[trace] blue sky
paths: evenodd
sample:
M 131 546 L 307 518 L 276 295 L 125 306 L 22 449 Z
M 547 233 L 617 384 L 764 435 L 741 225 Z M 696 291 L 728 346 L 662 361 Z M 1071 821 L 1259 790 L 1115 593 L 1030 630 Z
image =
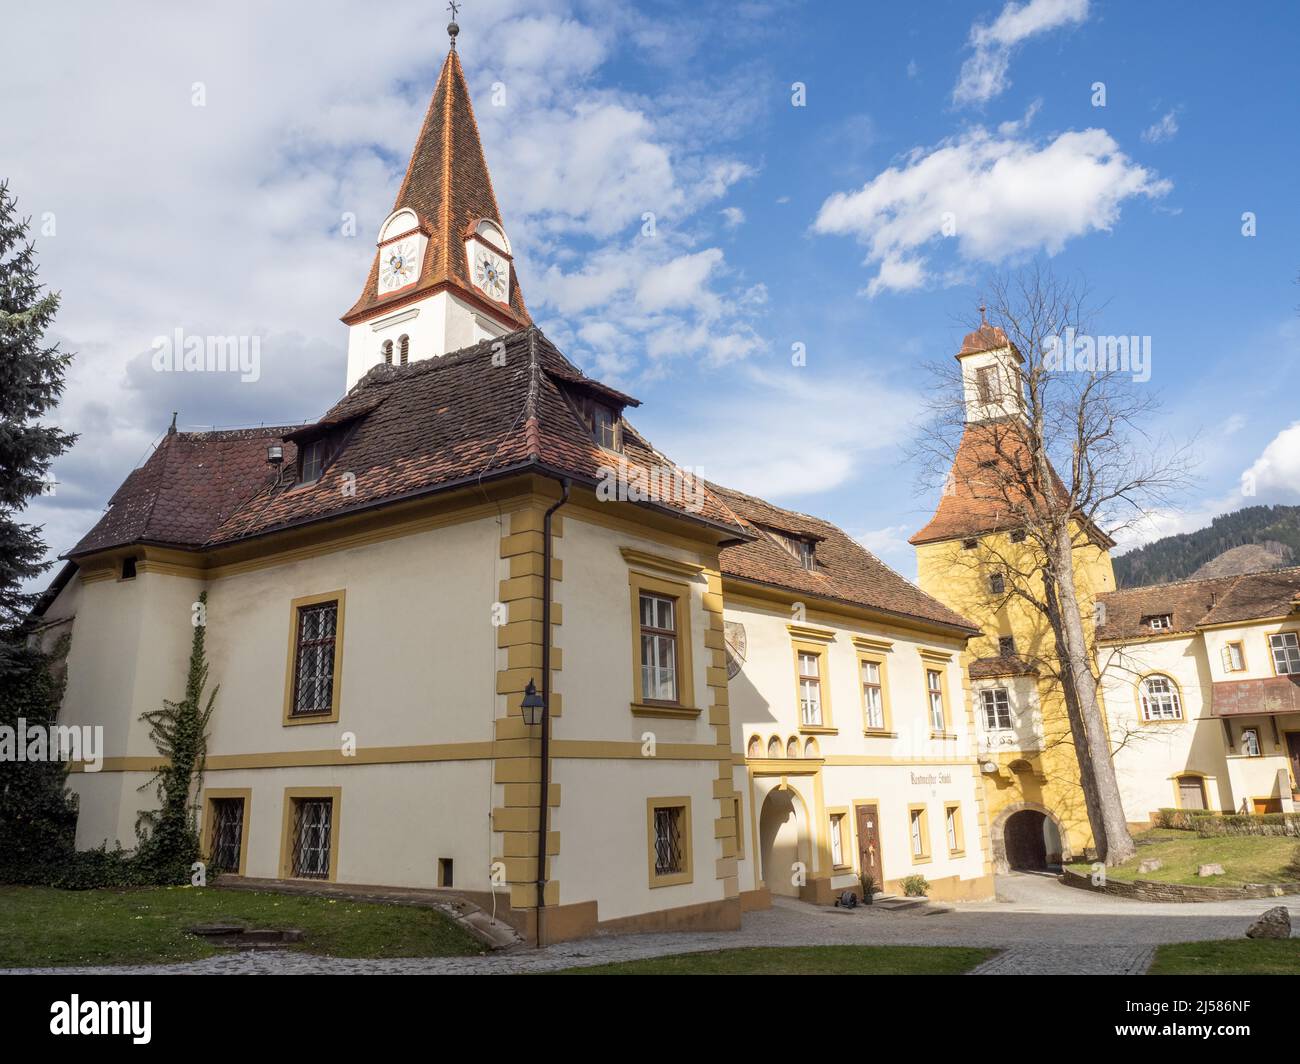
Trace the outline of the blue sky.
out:
M 1296 209 L 1299 14 L 1293 4 L 1203 5 L 1036 0 L 1026 3 L 592 3 L 466 0 L 460 46 L 524 293 L 535 318 L 578 363 L 645 401 L 633 420 L 676 460 L 732 485 L 838 522 L 909 577 L 915 566 L 905 538 L 928 518 L 936 494 L 904 457 L 921 410 L 922 364 L 955 352 L 985 271 L 1041 256 L 1060 272 L 1083 275 L 1106 306 L 1097 331 L 1152 337 L 1153 381 L 1165 402 L 1157 433 L 1200 437 L 1200 479 L 1173 510 L 1154 515 L 1147 533 L 1188 529 L 1244 502 L 1300 502 L 1300 223 Z M 307 420 L 343 390 L 345 329 L 336 319 L 355 299 L 445 51 L 445 13 L 432 4 L 392 3 L 379 20 L 366 5 L 324 1 L 309 5 L 226 5 L 203 13 L 141 2 L 134 22 L 89 4 L 75 20 L 30 7 L 11 18 L 24 47 L 0 73 L 6 137 L 0 171 L 36 225 L 44 280 L 64 294 L 58 334 L 78 356 L 60 418 L 83 439 L 56 467 L 57 493 L 32 505 L 56 553 L 72 546 L 179 408 L 182 428 Z M 256 384 L 151 371 L 150 340 L 174 330 L 260 336 L 264 371 Z M 1243 471 L 1255 471 L 1259 494 L 1243 501 L 1238 485 Z M 355 213 L 358 236 L 342 237 L 338 219 Z M 956 235 L 937 231 L 941 211 L 952 210 Z M 1243 212 L 1255 213 L 1256 236 L 1242 235 Z M 805 345 L 807 365 L 791 366 L 794 343 Z M 806 86 L 805 106 L 792 106 L 795 82 Z

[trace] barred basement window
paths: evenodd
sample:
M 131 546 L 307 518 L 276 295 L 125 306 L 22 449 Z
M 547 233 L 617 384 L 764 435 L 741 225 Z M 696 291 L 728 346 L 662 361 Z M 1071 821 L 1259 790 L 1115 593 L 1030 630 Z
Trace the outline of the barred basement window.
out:
M 690 797 L 648 799 L 649 867 L 651 888 L 690 882 L 692 877 L 691 856 Z
M 333 802 L 330 798 L 313 799 L 293 799 L 293 842 L 291 871 L 294 878 L 309 878 L 328 879 L 330 875 L 332 836 Z
M 208 860 L 209 871 L 215 873 L 239 873 L 244 819 L 244 798 L 212 798 L 211 802 L 212 818 L 210 849 Z
M 982 706 L 986 730 L 1008 730 L 1012 727 L 1008 691 L 1003 686 L 998 688 L 986 689 L 981 692 Z
M 298 607 L 293 702 L 290 716 L 296 717 L 331 713 L 333 709 L 335 660 L 338 607 L 337 600 Z

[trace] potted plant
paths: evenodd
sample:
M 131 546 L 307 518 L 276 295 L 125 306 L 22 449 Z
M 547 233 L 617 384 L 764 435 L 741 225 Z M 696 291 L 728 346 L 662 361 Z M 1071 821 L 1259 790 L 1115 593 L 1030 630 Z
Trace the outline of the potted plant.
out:
M 877 885 L 873 877 L 868 873 L 863 873 L 859 876 L 861 885 L 863 904 L 868 905 L 873 904 L 873 896 L 877 889 Z

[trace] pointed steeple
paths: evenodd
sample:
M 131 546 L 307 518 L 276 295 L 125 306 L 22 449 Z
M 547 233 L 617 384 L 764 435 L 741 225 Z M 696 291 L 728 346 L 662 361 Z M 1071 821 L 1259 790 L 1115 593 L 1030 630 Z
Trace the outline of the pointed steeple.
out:
M 454 297 L 458 308 L 505 332 L 532 324 L 513 267 L 513 261 L 482 146 L 454 36 L 392 210 L 379 233 L 378 247 L 362 294 L 342 320 L 353 328 L 355 338 L 357 326 L 444 292 Z M 455 348 L 422 350 L 413 332 L 411 358 L 431 357 Z M 374 359 L 366 355 L 363 371 L 382 360 L 376 345 Z M 349 345 L 349 385 L 354 382 L 353 345 Z M 482 337 L 470 336 L 467 344 Z

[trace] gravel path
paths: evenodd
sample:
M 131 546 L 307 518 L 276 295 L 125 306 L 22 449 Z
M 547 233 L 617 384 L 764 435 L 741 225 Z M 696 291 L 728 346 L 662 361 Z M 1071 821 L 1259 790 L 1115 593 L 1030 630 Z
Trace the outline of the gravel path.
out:
M 514 974 L 728 948 L 783 945 L 898 944 L 984 946 L 1005 950 L 971 974 L 1136 974 L 1145 971 L 1158 943 L 1241 937 L 1251 921 L 1278 900 L 1185 904 L 1153 904 L 1094 894 L 1061 885 L 1050 877 L 1017 874 L 999 878 L 997 901 L 954 904 L 950 912 L 890 912 L 870 907 L 847 911 L 778 898 L 771 910 L 746 914 L 741 931 L 602 936 L 531 950 L 466 957 L 379 959 L 330 958 L 289 951 L 241 951 L 181 964 L 54 970 L 62 974 Z M 1300 899 L 1288 899 L 1293 919 L 1300 923 Z M 52 969 L 21 969 L 2 974 L 38 974 Z

